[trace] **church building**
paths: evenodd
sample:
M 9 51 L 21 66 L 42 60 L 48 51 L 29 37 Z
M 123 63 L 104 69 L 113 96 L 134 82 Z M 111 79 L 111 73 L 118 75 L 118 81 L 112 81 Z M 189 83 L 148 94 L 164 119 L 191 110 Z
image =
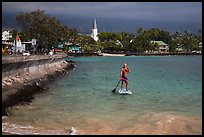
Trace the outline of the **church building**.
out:
M 96 22 L 96 19 L 94 19 L 92 32 L 91 35 L 92 38 L 96 41 L 98 41 L 98 35 L 97 37 L 98 33 Z

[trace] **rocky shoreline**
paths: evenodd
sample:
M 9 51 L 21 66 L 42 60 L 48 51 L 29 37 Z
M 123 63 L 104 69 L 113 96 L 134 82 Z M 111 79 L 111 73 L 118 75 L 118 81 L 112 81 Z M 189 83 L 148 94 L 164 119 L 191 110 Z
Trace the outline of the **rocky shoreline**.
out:
M 28 103 L 32 101 L 33 97 L 33 95 L 37 93 L 44 92 L 47 84 L 61 77 L 65 74 L 70 70 L 74 69 L 76 67 L 74 63 L 72 62 L 67 62 L 65 67 L 62 69 L 57 70 L 51 73 L 43 75 L 39 77 L 32 79 L 25 79 L 23 80 L 25 81 L 20 83 L 20 80 L 22 80 L 22 76 L 18 76 L 10 78 L 10 80 L 14 80 L 12 82 L 12 84 L 4 86 L 2 89 L 2 116 L 7 116 L 10 114 L 7 112 L 7 108 L 11 107 L 17 104 L 24 103 Z M 2 79 L 2 83 L 3 85 L 3 81 Z M 29 76 L 29 75 L 30 74 L 26 75 Z

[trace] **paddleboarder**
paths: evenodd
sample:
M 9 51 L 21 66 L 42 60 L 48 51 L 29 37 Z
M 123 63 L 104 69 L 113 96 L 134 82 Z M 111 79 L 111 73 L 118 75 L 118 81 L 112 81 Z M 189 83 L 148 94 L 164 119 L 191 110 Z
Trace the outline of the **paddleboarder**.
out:
M 128 68 L 126 63 L 125 63 L 120 72 L 120 78 L 122 82 L 121 83 L 121 90 L 123 90 L 124 85 L 124 81 L 126 84 L 126 91 L 128 91 L 128 73 L 130 72 L 129 68 Z

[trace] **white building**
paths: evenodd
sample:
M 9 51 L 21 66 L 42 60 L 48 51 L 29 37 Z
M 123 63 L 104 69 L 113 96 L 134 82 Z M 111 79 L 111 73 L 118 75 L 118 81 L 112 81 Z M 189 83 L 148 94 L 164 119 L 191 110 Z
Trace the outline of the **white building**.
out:
M 14 48 L 13 46 L 14 50 L 13 48 L 14 52 L 15 54 L 17 52 L 18 53 L 19 52 L 23 53 L 21 52 L 25 51 L 25 44 L 22 44 L 20 37 L 17 35 L 16 38 L 16 40 L 14 40 Z
M 92 38 L 96 41 L 98 41 L 98 35 L 97 37 L 98 33 L 96 22 L 96 19 L 94 19 L 92 32 L 91 35 Z
M 13 49 L 11 49 L 13 46 L 13 42 L 10 41 L 11 37 L 12 39 L 12 34 L 8 31 L 3 31 L 2 34 L 2 55 L 5 54 L 11 54 L 11 50 Z
M 161 53 L 168 53 L 169 52 L 169 48 L 168 44 L 167 44 L 162 41 L 151 41 L 151 44 L 156 45 L 154 46 L 158 45 L 158 47 L 155 47 L 158 52 Z
M 26 44 L 28 44 L 32 45 L 33 48 L 36 48 L 36 39 L 32 39 L 32 41 L 24 42 L 23 43 L 18 35 L 17 35 L 15 40 L 13 42 L 11 41 L 12 35 L 13 34 L 8 31 L 3 31 L 2 34 L 2 53 L 5 54 L 9 51 L 12 51 L 14 53 L 19 53 L 19 52 L 21 53 L 26 50 L 26 46 L 27 48 Z
M 6 41 L 10 39 L 11 37 L 12 39 L 12 34 L 8 31 L 3 31 L 2 34 L 2 41 Z

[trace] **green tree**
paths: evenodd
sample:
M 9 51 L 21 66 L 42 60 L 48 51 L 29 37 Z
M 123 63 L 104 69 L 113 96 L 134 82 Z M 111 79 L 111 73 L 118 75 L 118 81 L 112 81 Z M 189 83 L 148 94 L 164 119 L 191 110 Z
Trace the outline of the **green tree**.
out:
M 16 29 L 13 29 L 10 33 L 12 34 L 12 38 L 11 38 L 8 40 L 13 42 L 16 38 L 16 36 L 20 34 Z
M 21 13 L 16 16 L 17 23 L 18 22 L 21 26 L 21 35 L 23 39 L 23 40 L 28 41 L 32 39 L 33 38 L 37 39 L 37 43 L 38 45 L 37 50 L 41 52 L 41 51 L 45 50 L 45 51 L 49 50 L 56 45 L 57 45 L 60 40 L 67 41 L 68 39 L 69 31 L 70 31 L 66 26 L 62 25 L 58 19 L 49 15 L 45 15 L 44 12 L 46 11 L 39 10 L 38 8 L 38 10 L 28 13 Z
M 95 51 L 99 48 L 96 41 L 90 36 L 84 35 L 79 35 L 76 39 L 76 43 L 78 43 L 81 47 L 84 52 L 88 52 Z

